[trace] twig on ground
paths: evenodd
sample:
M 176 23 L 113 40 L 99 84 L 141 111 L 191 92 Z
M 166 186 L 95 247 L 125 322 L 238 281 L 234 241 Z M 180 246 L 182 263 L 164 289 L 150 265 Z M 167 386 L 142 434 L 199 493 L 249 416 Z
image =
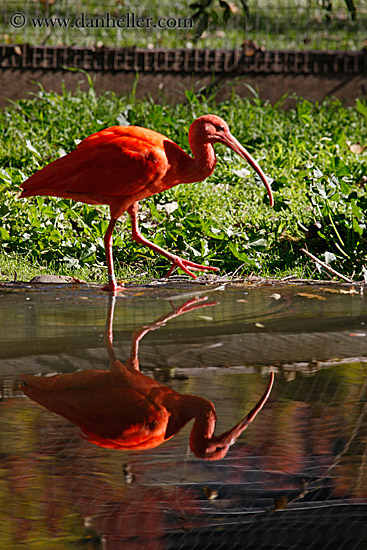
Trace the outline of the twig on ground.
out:
M 298 279 L 299 277 L 295 274 L 291 275 L 289 275 L 284 277 L 280 279 L 281 282 L 297 278 Z
M 326 270 L 336 276 L 349 283 L 353 283 L 353 280 L 350 279 L 341 274 L 337 271 L 324 262 L 320 260 L 308 251 L 303 248 L 300 250 L 314 261 L 320 265 Z

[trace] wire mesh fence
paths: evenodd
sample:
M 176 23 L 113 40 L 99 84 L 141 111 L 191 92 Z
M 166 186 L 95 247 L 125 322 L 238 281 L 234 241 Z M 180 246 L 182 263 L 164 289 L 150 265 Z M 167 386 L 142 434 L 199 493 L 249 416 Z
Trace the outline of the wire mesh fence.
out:
M 77 3 L 67 0 L 4 0 L 1 5 L 0 41 L 4 43 L 23 43 L 92 46 L 187 48 L 221 48 L 230 49 L 243 47 L 273 49 L 322 49 L 359 50 L 364 47 L 367 36 L 367 3 L 361 0 L 352 3 L 356 8 L 355 19 L 347 8 L 347 3 L 343 0 L 328 1 L 324 0 L 232 0 L 228 2 L 215 0 L 181 1 L 155 0 L 139 2 L 139 6 L 131 0 L 106 0 Z

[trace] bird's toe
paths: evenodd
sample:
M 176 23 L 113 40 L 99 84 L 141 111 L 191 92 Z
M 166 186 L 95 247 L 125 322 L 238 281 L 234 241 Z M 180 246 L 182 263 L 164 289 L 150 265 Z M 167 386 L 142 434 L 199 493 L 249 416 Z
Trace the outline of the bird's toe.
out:
M 125 286 L 117 283 L 118 282 L 112 281 L 110 281 L 107 285 L 103 286 L 101 290 L 106 291 L 116 292 L 125 290 Z

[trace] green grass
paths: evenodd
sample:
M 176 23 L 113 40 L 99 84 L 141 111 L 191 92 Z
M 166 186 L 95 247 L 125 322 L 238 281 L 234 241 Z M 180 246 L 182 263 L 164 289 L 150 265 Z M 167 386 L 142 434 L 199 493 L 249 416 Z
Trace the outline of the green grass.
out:
M 74 23 L 83 11 L 85 18 L 103 17 L 107 13 L 116 20 L 128 13 L 134 13 L 137 17 L 152 18 L 155 24 L 159 18 L 188 18 L 193 16 L 198 9 L 189 6 L 202 1 L 186 0 L 182 1 L 154 0 L 137 3 L 130 0 L 119 1 L 105 0 L 76 3 L 71 0 L 57 0 L 48 2 L 33 0 L 8 0 L 3 3 L 2 11 L 3 16 L 0 20 L 0 42 L 11 43 L 61 44 L 85 46 L 116 46 L 158 47 L 241 48 L 244 39 L 255 40 L 266 49 L 343 49 L 360 50 L 366 37 L 367 25 L 367 4 L 362 0 L 353 0 L 357 10 L 357 21 L 352 21 L 344 0 L 332 0 L 333 10 L 328 13 L 317 0 L 300 0 L 294 2 L 287 0 L 248 0 L 249 16 L 245 15 L 241 0 L 231 0 L 229 21 L 224 21 L 225 11 L 218 0 L 213 0 L 203 16 L 208 19 L 208 28 L 196 42 L 195 35 L 204 18 L 196 20 L 193 27 L 183 25 L 173 28 L 145 28 L 91 27 L 79 28 Z M 70 18 L 70 25 L 34 26 L 32 20 L 47 17 Z M 10 15 L 16 12 L 24 13 L 27 23 L 19 29 L 10 25 Z
M 178 186 L 141 202 L 140 216 L 142 233 L 156 243 L 186 258 L 220 267 L 220 273 L 255 274 L 277 277 L 286 275 L 315 276 L 313 264 L 299 251 L 304 246 L 342 273 L 359 280 L 364 279 L 366 262 L 366 234 L 365 215 L 367 204 L 366 184 L 367 152 L 354 153 L 349 144 L 364 143 L 367 132 L 367 103 L 359 99 L 353 107 L 344 107 L 337 99 L 318 104 L 299 99 L 293 108 L 286 111 L 279 105 L 273 106 L 256 98 L 242 99 L 234 95 L 226 102 L 216 104 L 214 93 L 211 98 L 186 92 L 186 102 L 172 106 L 136 99 L 134 93 L 127 97 L 117 97 L 112 92 L 97 96 L 92 86 L 88 92 L 63 90 L 62 95 L 40 89 L 34 96 L 17 102 L 0 114 L 0 220 L 0 268 L 3 280 L 19 269 L 18 278 L 30 278 L 35 272 L 63 273 L 94 281 L 106 280 L 106 272 L 103 239 L 109 216 L 107 207 L 94 207 L 68 200 L 44 197 L 20 199 L 18 186 L 24 179 L 63 153 L 75 148 L 75 142 L 105 127 L 124 122 L 154 129 L 168 135 L 189 152 L 187 136 L 190 124 L 197 116 L 211 112 L 222 116 L 228 123 L 233 134 L 247 147 L 273 181 L 275 207 L 270 209 L 265 190 L 245 161 L 223 146 L 216 146 L 218 164 L 212 176 L 202 183 Z M 129 216 L 125 216 L 118 222 L 114 235 L 114 254 L 118 277 L 135 276 L 139 278 L 164 275 L 169 266 L 168 261 L 131 241 Z M 171 202 L 175 208 L 168 214 L 164 207 Z

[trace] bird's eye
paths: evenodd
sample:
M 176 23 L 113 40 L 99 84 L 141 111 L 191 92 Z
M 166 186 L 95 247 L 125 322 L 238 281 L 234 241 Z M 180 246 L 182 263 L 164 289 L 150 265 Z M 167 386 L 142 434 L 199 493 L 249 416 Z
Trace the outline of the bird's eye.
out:
M 223 131 L 226 129 L 222 126 L 218 126 L 217 129 L 219 131 Z

